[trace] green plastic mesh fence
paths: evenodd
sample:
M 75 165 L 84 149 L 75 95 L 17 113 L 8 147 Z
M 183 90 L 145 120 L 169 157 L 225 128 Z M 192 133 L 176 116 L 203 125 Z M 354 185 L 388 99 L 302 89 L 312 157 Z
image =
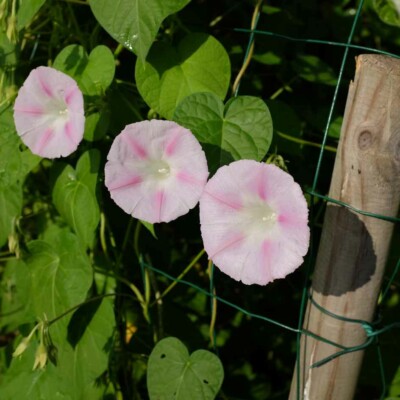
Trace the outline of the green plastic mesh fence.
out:
M 210 302 L 211 324 L 211 335 L 214 339 L 214 351 L 218 353 L 215 337 L 216 310 L 219 303 L 230 307 L 251 318 L 257 319 L 297 335 L 297 361 L 299 361 L 300 339 L 302 334 L 311 336 L 319 340 L 342 349 L 340 351 L 312 365 L 317 367 L 347 353 L 363 350 L 371 346 L 375 346 L 377 351 L 377 363 L 382 386 L 381 399 L 385 398 L 387 390 L 384 363 L 380 349 L 379 338 L 385 332 L 400 327 L 400 321 L 386 325 L 381 320 L 370 323 L 366 321 L 350 319 L 334 314 L 318 305 L 309 295 L 309 287 L 313 266 L 311 262 L 314 258 L 316 250 L 313 239 L 311 239 L 310 253 L 305 264 L 306 272 L 306 277 L 300 300 L 298 326 L 289 326 L 265 315 L 256 314 L 235 302 L 226 299 L 216 294 L 217 285 L 214 278 L 214 266 L 210 264 L 210 283 L 209 288 L 201 287 L 183 278 L 203 254 L 202 250 L 198 255 L 178 277 L 173 276 L 160 269 L 153 266 L 142 260 L 141 265 L 144 280 L 145 275 L 144 270 L 148 269 L 174 282 L 163 295 L 165 295 L 177 284 L 190 286 L 200 293 L 208 297 Z M 247 68 L 252 56 L 252 47 L 256 39 L 262 41 L 265 36 L 273 37 L 278 41 L 290 41 L 329 47 L 334 46 L 343 48 L 343 52 L 337 82 L 335 86 L 320 146 L 319 156 L 315 169 L 312 187 L 305 190 L 310 196 L 310 227 L 314 226 L 315 218 L 314 199 L 316 198 L 345 207 L 356 213 L 383 220 L 396 224 L 400 219 L 371 213 L 356 208 L 351 205 L 318 193 L 318 184 L 321 173 L 321 167 L 327 148 L 328 134 L 342 81 L 344 69 L 349 58 L 349 50 L 353 49 L 360 53 L 374 53 L 386 55 L 396 58 L 400 58 L 398 55 L 373 48 L 354 44 L 352 42 L 359 21 L 362 14 L 364 2 L 360 0 L 349 32 L 347 41 L 343 43 L 309 38 L 300 38 L 257 29 L 261 13 L 258 6 L 254 14 L 251 29 L 236 29 L 236 31 L 248 35 L 248 43 L 243 62 L 243 69 Z M 315 306 L 328 315 L 348 322 L 360 324 L 365 330 L 367 338 L 365 343 L 352 347 L 345 347 L 302 329 L 302 325 L 306 306 L 308 300 L 312 301 Z M 384 301 L 390 292 L 390 288 L 400 269 L 400 258 L 396 264 L 391 275 L 385 282 L 381 290 L 380 303 Z M 234 96 L 238 95 L 240 88 L 240 73 L 239 78 L 234 85 Z M 297 399 L 301 398 L 299 386 L 297 392 Z

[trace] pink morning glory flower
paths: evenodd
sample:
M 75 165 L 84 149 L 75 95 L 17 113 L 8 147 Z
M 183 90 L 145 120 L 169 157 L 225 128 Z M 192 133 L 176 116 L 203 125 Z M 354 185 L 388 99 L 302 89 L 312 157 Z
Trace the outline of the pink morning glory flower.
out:
M 134 217 L 151 223 L 171 221 L 189 212 L 198 202 L 207 181 L 208 169 L 205 155 L 198 141 L 190 131 L 171 121 L 152 120 L 130 124 L 115 138 L 108 155 L 108 161 L 105 167 L 105 183 L 113 200 L 127 213 Z
M 234 279 L 244 283 L 264 285 L 278 278 L 283 278 L 301 265 L 309 245 L 308 211 L 307 204 L 300 187 L 289 174 L 275 166 L 248 160 L 240 160 L 220 168 L 207 184 L 200 200 L 200 213 L 201 231 L 205 249 L 210 259 L 225 273 Z
M 17 132 L 26 146 L 34 153 L 42 157 L 51 158 L 64 157 L 69 155 L 76 150 L 83 137 L 85 121 L 83 103 L 83 96 L 76 83 L 71 77 L 59 71 L 49 67 L 39 67 L 31 71 L 20 89 L 14 105 L 14 119 Z

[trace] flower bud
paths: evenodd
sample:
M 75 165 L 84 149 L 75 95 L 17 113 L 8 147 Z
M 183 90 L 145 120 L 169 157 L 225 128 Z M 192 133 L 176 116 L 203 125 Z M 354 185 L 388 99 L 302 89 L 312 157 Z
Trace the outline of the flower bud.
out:
M 28 346 L 30 341 L 30 336 L 23 338 L 15 350 L 12 355 L 13 357 L 17 357 L 22 355 L 24 353 Z
M 34 361 L 33 370 L 38 369 L 36 368 L 44 369 L 45 366 L 47 362 L 48 357 L 47 352 L 47 350 L 44 344 L 42 343 L 40 343 L 36 351 L 35 359 Z

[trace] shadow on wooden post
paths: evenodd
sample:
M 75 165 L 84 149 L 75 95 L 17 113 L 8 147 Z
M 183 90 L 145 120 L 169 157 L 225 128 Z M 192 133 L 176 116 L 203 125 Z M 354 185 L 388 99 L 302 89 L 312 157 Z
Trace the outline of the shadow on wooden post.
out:
M 362 55 L 357 58 L 355 80 L 350 85 L 339 145 L 329 194 L 330 198 L 337 199 L 358 209 L 376 214 L 395 217 L 400 203 L 400 60 L 378 55 Z M 328 203 L 311 291 L 313 300 L 325 309 L 337 315 L 358 320 L 372 321 L 381 284 L 393 229 L 392 223 L 352 212 L 352 210 Z M 309 367 L 342 349 L 304 335 L 301 339 L 300 360 L 300 383 L 297 382 L 297 373 L 295 369 L 289 400 L 296 400 L 299 387 L 300 399 L 309 400 L 351 400 L 354 396 L 363 355 L 362 351 L 345 354 L 319 367 Z M 309 301 L 302 328 L 341 345 L 350 347 L 362 344 L 366 341 L 366 333 L 360 323 L 346 322 L 326 314 Z

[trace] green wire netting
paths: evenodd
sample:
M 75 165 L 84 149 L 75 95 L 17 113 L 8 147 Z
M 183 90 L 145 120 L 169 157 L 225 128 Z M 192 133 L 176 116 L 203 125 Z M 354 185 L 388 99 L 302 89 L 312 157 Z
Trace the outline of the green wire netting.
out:
M 182 279 L 186 272 L 185 270 L 179 277 L 175 277 L 141 260 L 143 279 L 145 279 L 145 268 L 149 269 L 155 273 L 163 276 L 176 284 L 187 285 L 210 299 L 211 315 L 215 317 L 217 304 L 220 303 L 230 307 L 242 313 L 246 316 L 271 324 L 297 335 L 297 382 L 300 382 L 299 354 L 300 350 L 300 335 L 307 335 L 336 347 L 341 350 L 315 363 L 311 367 L 317 367 L 329 362 L 335 358 L 349 353 L 363 350 L 372 345 L 376 346 L 377 354 L 377 361 L 382 388 L 380 399 L 385 398 L 387 389 L 384 365 L 379 342 L 380 335 L 392 329 L 400 327 L 400 321 L 384 325 L 380 319 L 370 323 L 366 321 L 346 318 L 335 314 L 317 304 L 310 294 L 309 287 L 313 266 L 311 261 L 315 252 L 312 233 L 308 260 L 305 264 L 306 274 L 300 303 L 297 327 L 292 327 L 263 315 L 257 314 L 221 297 L 216 294 L 216 286 L 214 278 L 214 265 L 211 263 L 210 274 L 210 284 L 208 289 L 203 288 L 189 281 Z M 265 35 L 281 40 L 301 42 L 323 46 L 330 46 L 343 47 L 344 49 L 337 81 L 326 122 L 315 172 L 312 187 L 306 191 L 310 196 L 310 223 L 312 231 L 315 213 L 314 206 L 314 198 L 318 198 L 331 203 L 347 208 L 353 212 L 366 216 L 379 219 L 393 223 L 398 223 L 400 219 L 388 216 L 375 214 L 361 210 L 335 199 L 317 193 L 317 187 L 321 171 L 321 166 L 327 146 L 328 133 L 336 103 L 344 69 L 348 60 L 349 49 L 386 55 L 396 58 L 400 58 L 398 55 L 368 47 L 352 44 L 353 37 L 365 2 L 361 0 L 358 5 L 346 43 L 335 42 L 308 38 L 304 39 L 256 29 L 260 15 L 260 10 L 253 17 L 252 29 L 235 29 L 236 32 L 248 34 L 248 43 L 244 58 L 243 65 L 249 62 L 251 57 L 251 47 L 257 36 L 261 38 Z M 334 318 L 353 324 L 358 324 L 365 330 L 366 336 L 365 342 L 353 347 L 346 347 L 310 332 L 302 329 L 303 322 L 307 301 L 311 301 L 314 306 L 324 313 Z M 381 290 L 380 302 L 386 299 L 394 280 L 400 269 L 400 258 L 396 264 L 391 275 Z M 214 351 L 218 353 L 215 337 L 215 324 L 211 324 L 211 334 L 214 338 Z M 190 269 L 203 253 L 200 253 L 193 261 L 186 270 Z M 234 96 L 238 96 L 240 81 L 234 89 Z M 297 399 L 301 399 L 300 385 L 297 385 Z

